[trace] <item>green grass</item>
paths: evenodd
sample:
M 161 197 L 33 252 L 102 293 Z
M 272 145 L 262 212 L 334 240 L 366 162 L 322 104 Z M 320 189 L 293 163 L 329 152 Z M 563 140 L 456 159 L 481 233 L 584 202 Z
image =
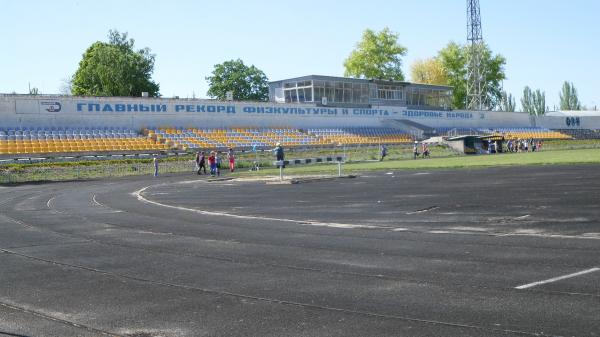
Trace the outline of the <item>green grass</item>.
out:
M 579 150 L 563 150 L 528 153 L 515 153 L 492 155 L 466 156 L 425 159 L 411 160 L 413 159 L 376 162 L 370 162 L 348 163 L 343 165 L 343 169 L 344 173 L 362 172 L 376 170 L 421 169 L 444 169 L 477 168 L 504 166 L 531 165 L 588 164 L 600 164 L 600 150 L 592 149 L 583 149 Z M 337 174 L 337 165 L 333 164 L 324 164 L 321 165 L 289 167 L 285 169 L 285 174 L 290 175 L 317 174 Z M 276 169 L 261 170 L 259 174 L 278 174 Z
M 287 149 L 286 159 L 295 159 L 345 155 L 349 163 L 343 165 L 343 173 L 364 172 L 374 170 L 423 169 L 447 169 L 526 165 L 569 164 L 600 163 L 600 140 L 585 140 L 583 141 L 546 141 L 542 152 L 471 156 L 460 155 L 445 146 L 431 147 L 431 159 L 412 160 L 412 146 L 408 144 L 388 147 L 390 153 L 383 162 L 376 161 L 379 157 L 378 147 L 360 147 L 346 148 L 340 147 L 320 149 Z M 54 162 L 0 165 L 0 183 L 77 180 L 138 175 L 150 175 L 153 171 L 151 159 L 126 159 L 122 160 L 67 162 Z M 233 176 L 248 176 L 277 175 L 279 171 L 271 167 L 274 160 L 272 151 L 255 153 L 238 153 L 238 170 Z M 301 166 L 289 166 L 285 170 L 285 175 L 337 175 L 337 164 L 314 164 Z M 191 155 L 161 159 L 161 173 L 192 173 L 194 155 Z M 264 169 L 257 172 L 249 172 L 248 169 L 256 159 Z M 224 159 L 224 166 L 228 166 Z

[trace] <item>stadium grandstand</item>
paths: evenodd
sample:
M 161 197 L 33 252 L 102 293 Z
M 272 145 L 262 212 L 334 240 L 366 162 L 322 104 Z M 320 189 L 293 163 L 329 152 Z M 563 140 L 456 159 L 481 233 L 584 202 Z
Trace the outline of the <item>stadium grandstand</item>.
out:
M 87 128 L 79 129 L 67 128 L 46 129 L 42 128 L 31 129 L 27 128 L 9 129 L 0 129 L 0 154 L 13 154 L 60 153 L 85 152 L 128 151 L 156 151 L 169 149 L 169 145 L 157 142 L 138 133 L 131 129 L 113 128 L 91 129 Z
M 239 128 L 215 129 L 179 128 L 162 128 L 144 129 L 143 133 L 153 140 L 160 144 L 165 143 L 184 149 L 199 149 L 222 148 L 265 148 L 274 147 L 278 142 L 287 147 L 296 147 L 336 145 L 381 144 L 398 144 L 411 142 L 415 139 L 403 131 L 391 128 L 310 128 L 305 130 L 288 127 L 280 128 Z
M 168 98 L 122 97 L 91 97 L 0 94 L 0 155 L 12 156 L 47 153 L 130 152 L 156 152 L 176 150 L 241 148 L 266 149 L 280 143 L 287 147 L 394 144 L 404 144 L 434 136 L 453 137 L 464 135 L 492 136 L 500 135 L 507 139 L 600 139 L 600 113 L 576 111 L 550 112 L 543 116 L 530 116 L 524 113 L 513 112 L 450 110 L 449 104 L 452 93 L 452 87 L 417 84 L 405 82 L 310 75 L 270 83 L 270 102 L 247 102 Z

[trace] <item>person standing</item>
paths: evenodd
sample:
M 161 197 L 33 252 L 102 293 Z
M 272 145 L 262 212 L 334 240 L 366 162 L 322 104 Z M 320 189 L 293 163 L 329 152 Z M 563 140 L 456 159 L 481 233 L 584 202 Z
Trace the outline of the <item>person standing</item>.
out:
M 153 158 L 153 162 L 154 172 L 153 176 L 156 177 L 158 177 L 158 169 L 159 171 L 158 159 L 156 155 L 154 155 Z
M 383 160 L 387 155 L 387 149 L 386 145 L 381 145 L 380 152 L 380 161 L 384 161 Z
M 198 162 L 198 172 L 197 172 L 199 175 L 203 173 L 202 172 L 203 170 L 204 174 L 207 174 L 206 168 L 206 164 L 205 162 L 206 160 L 204 151 L 203 151 L 199 153 L 199 156 L 197 160 Z
M 428 144 L 424 142 L 422 144 L 422 157 L 425 158 L 429 158 L 429 153 Z
M 195 162 L 195 170 L 197 174 L 200 174 L 200 152 L 199 150 L 196 154 L 194 162 Z
M 284 156 L 285 158 L 284 151 L 284 150 L 281 144 L 281 143 L 277 142 L 276 145 L 275 149 L 273 151 L 275 152 L 277 161 L 284 161 Z M 281 165 L 283 169 L 284 167 L 285 169 L 285 165 L 284 163 Z M 279 164 L 278 167 L 279 169 Z
M 418 155 L 419 155 L 418 148 L 418 141 L 416 141 L 414 142 L 413 151 L 413 159 L 417 159 Z
M 216 173 L 216 162 L 215 151 L 211 151 L 209 156 L 208 158 L 208 162 L 210 169 L 210 173 L 212 177 L 214 177 Z
M 229 148 L 227 155 L 228 160 L 229 162 L 230 172 L 234 172 L 235 166 L 235 156 L 234 152 L 232 148 Z

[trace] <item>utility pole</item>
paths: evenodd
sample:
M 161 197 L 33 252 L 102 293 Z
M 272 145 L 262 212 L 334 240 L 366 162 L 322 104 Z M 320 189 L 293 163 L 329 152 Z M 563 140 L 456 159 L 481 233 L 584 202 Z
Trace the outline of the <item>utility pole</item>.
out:
M 467 74 L 468 78 L 467 87 L 467 109 L 472 110 L 486 110 L 488 106 L 485 93 L 485 70 L 482 63 L 484 43 L 483 42 L 479 0 L 467 0 L 467 38 L 469 51 L 468 52 L 468 65 Z

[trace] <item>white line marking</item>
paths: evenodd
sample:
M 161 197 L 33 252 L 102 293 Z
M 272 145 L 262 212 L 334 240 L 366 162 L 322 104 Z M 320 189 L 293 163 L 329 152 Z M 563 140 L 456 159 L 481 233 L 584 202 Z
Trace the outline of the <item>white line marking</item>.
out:
M 119 213 L 123 211 L 119 210 L 116 210 L 101 203 L 96 200 L 96 194 L 94 194 L 92 200 L 96 205 L 100 207 L 110 209 L 111 211 L 109 212 L 114 213 Z
M 53 202 L 56 197 L 56 195 L 48 200 L 47 205 L 48 209 L 53 213 L 58 214 L 66 214 L 63 212 L 58 210 L 53 207 Z
M 163 207 L 194 212 L 201 214 L 217 216 L 223 216 L 242 219 L 252 219 L 265 220 L 296 223 L 302 225 L 323 226 L 337 228 L 342 228 L 353 229 L 357 228 L 372 229 L 380 229 L 398 232 L 409 231 L 413 231 L 419 233 L 423 233 L 443 235 L 486 235 L 500 237 L 521 236 L 547 238 L 564 239 L 575 239 L 600 240 L 600 233 L 597 235 L 570 235 L 534 233 L 502 233 L 490 232 L 484 233 L 480 231 L 474 232 L 450 230 L 444 230 L 436 229 L 421 231 L 414 229 L 407 229 L 400 230 L 390 226 L 377 226 L 330 223 L 324 223 L 313 221 L 307 221 L 251 216 L 247 216 L 218 212 L 205 211 L 191 208 L 187 208 L 163 204 L 144 198 L 141 194 L 148 188 L 155 186 L 168 185 L 166 184 L 157 184 L 155 185 L 147 186 L 131 194 L 141 201 Z M 189 180 L 176 183 L 180 184 L 207 183 L 203 180 Z M 436 196 L 434 195 L 420 195 L 423 196 Z M 457 213 L 445 213 L 448 214 L 459 214 Z
M 92 200 L 97 206 L 102 206 L 100 207 L 105 206 L 103 205 L 96 200 L 96 196 L 94 193 Z
M 596 268 L 592 268 L 575 273 L 570 274 L 557 277 L 541 281 L 531 283 L 515 287 L 515 289 L 525 289 L 540 285 L 554 282 L 565 279 L 571 278 L 582 275 L 598 271 L 600 271 L 600 268 L 594 267 Z
M 145 190 L 153 186 L 148 186 L 132 193 L 139 201 L 163 207 L 180 210 L 193 212 L 205 215 L 230 217 L 239 219 L 262 220 L 284 222 L 293 223 L 303 225 L 326 227 L 350 229 L 389 229 L 393 227 L 376 226 L 335 223 L 328 223 L 312 221 L 298 220 L 266 217 L 243 215 L 238 215 L 229 213 L 201 210 L 193 208 L 189 208 L 164 204 L 144 198 L 143 194 Z
M 53 197 L 49 199 L 47 203 L 47 208 L 49 209 L 53 209 L 52 206 L 52 201 L 56 198 L 54 197 Z

